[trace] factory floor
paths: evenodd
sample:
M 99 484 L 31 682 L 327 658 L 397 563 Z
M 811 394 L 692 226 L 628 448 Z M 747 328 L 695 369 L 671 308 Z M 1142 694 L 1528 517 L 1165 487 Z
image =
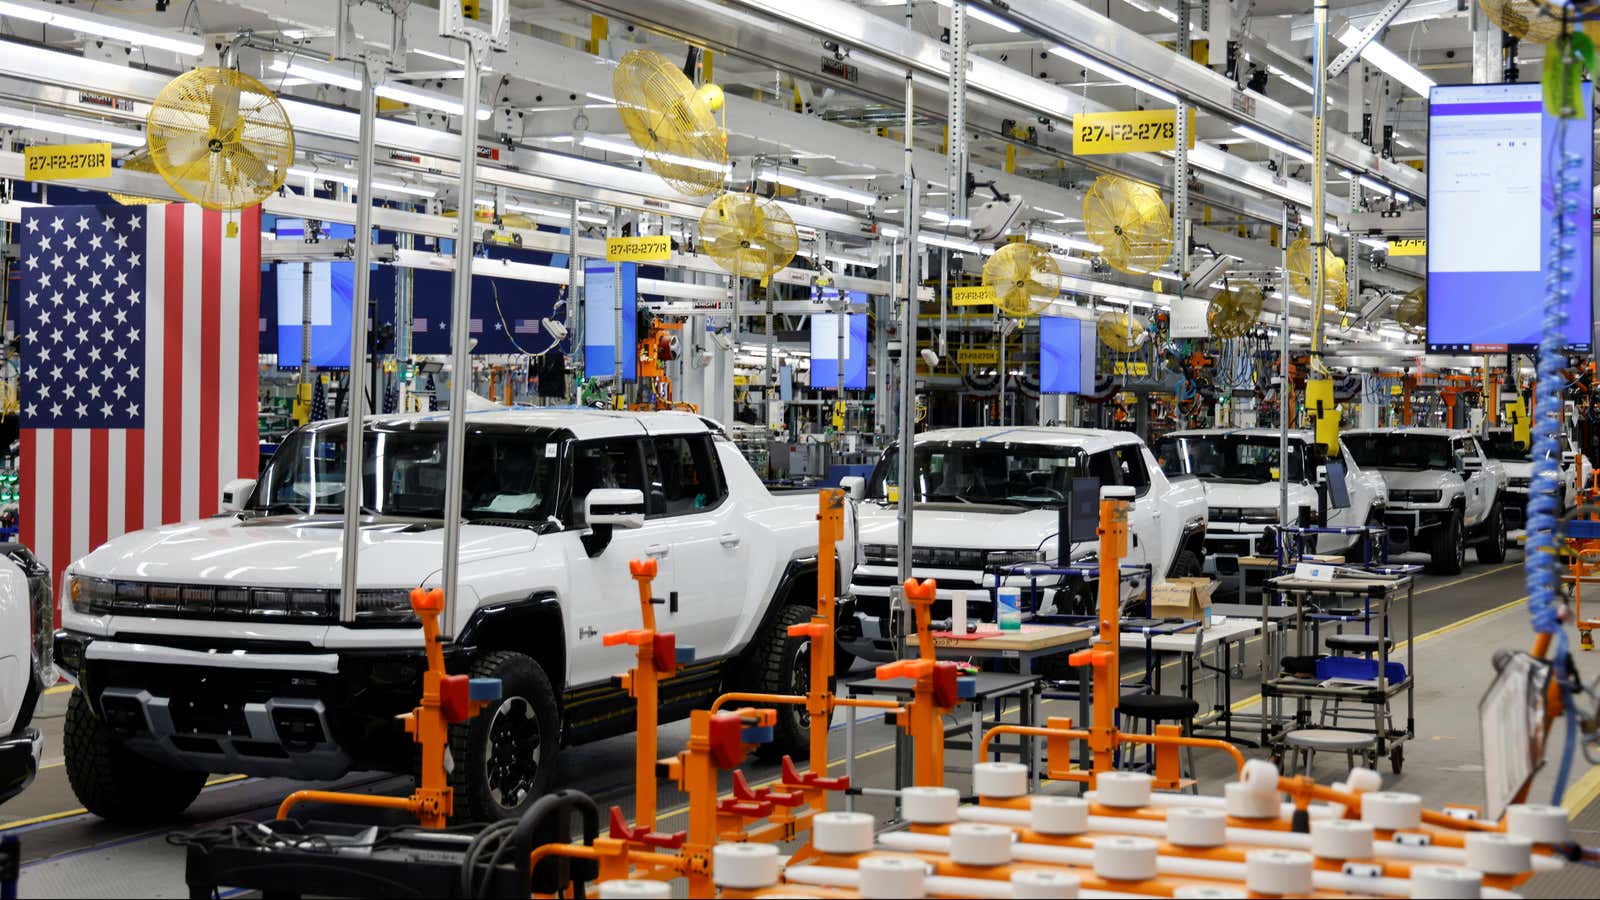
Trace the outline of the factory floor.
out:
M 1513 551 L 1504 565 L 1473 565 L 1455 577 L 1419 576 L 1415 601 L 1416 737 L 1406 745 L 1403 773 L 1394 776 L 1386 760 L 1381 767 L 1386 786 L 1422 795 L 1431 808 L 1449 802 L 1481 804 L 1484 790 L 1476 707 L 1492 673 L 1494 650 L 1530 646 L 1520 553 Z M 60 760 L 60 728 L 67 694 L 58 690 L 43 699 L 38 719 L 47 739 L 44 767 L 33 787 L 0 809 L 0 833 L 19 836 L 23 854 L 22 897 L 184 897 L 183 850 L 166 842 L 168 834 L 237 819 L 267 820 L 284 794 L 303 785 L 280 780 L 218 776 L 176 827 L 144 830 L 114 827 L 83 812 L 72 795 Z M 632 812 L 632 785 L 617 784 L 617 774 L 632 771 L 634 741 L 627 735 L 563 754 L 563 781 L 591 794 L 602 808 L 614 804 Z M 1600 842 L 1600 769 L 1578 760 L 1564 801 L 1574 818 L 1575 838 L 1589 844 Z M 857 784 L 890 786 L 893 780 L 892 731 L 879 720 L 863 720 L 856 744 Z M 1600 896 L 1600 870 L 1573 867 L 1529 881 L 1523 892 L 1529 897 Z M 1260 638 L 1247 644 L 1243 676 L 1233 682 L 1234 709 L 1244 713 L 1258 706 Z M 1201 752 L 1196 758 L 1202 793 L 1217 794 L 1233 769 L 1227 755 Z M 408 779 L 365 773 L 335 783 L 339 788 L 398 794 L 409 791 Z M 686 826 L 684 797 L 669 786 L 658 794 L 658 829 L 670 830 Z M 1314 774 L 1323 781 L 1337 780 L 1346 766 L 1343 754 L 1325 754 L 1315 761 Z M 1536 781 L 1531 799 L 1547 803 L 1561 733 L 1558 728 L 1548 765 Z M 687 737 L 687 724 L 675 723 L 659 730 L 662 755 L 675 752 Z M 753 786 L 777 777 L 777 769 L 752 762 L 745 770 Z M 842 765 L 845 754 L 842 722 L 834 723 L 833 763 Z M 1076 715 L 1076 702 L 1047 700 L 1046 715 Z M 1124 673 L 1136 679 L 1144 667 L 1135 652 L 1124 651 Z M 1579 670 L 1592 680 L 1599 655 L 1579 654 Z M 882 815 L 889 811 L 882 799 L 861 798 L 859 808 Z M 965 790 L 968 776 L 951 774 L 950 783 Z M 1212 686 L 1202 682 L 1197 695 L 1209 702 Z M 1238 733 L 1249 738 L 1255 726 L 1243 726 Z M 1247 756 L 1262 756 L 1262 750 L 1245 750 Z M 856 676 L 869 670 L 858 662 Z

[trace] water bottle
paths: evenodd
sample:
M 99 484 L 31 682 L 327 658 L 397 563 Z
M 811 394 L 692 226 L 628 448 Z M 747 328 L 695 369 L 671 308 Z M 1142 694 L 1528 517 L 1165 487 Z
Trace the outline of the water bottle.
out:
M 1021 630 L 1021 616 L 1020 589 L 1015 587 L 998 587 L 997 592 L 997 621 L 1001 631 L 1010 631 Z

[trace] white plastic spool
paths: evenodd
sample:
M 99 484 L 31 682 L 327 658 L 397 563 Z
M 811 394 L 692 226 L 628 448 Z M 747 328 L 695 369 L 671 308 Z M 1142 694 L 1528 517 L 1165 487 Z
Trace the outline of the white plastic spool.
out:
M 1247 893 L 1243 888 L 1226 885 L 1187 885 L 1175 889 L 1172 896 L 1178 900 L 1237 900 L 1248 897 Z
M 1356 767 L 1351 769 L 1345 780 L 1345 784 L 1350 791 L 1362 793 L 1378 792 L 1382 790 L 1383 784 L 1382 776 L 1376 770 L 1365 767 Z
M 858 890 L 863 898 L 920 898 L 925 896 L 926 866 L 922 861 L 907 857 L 872 856 L 862 859 L 858 865 L 859 881 Z
M 974 765 L 973 774 L 974 793 L 980 797 L 1001 799 L 1025 796 L 1028 791 L 1028 774 L 1027 767 L 1019 763 L 1003 762 L 986 762 Z
M 732 843 L 720 843 L 713 848 L 713 882 L 720 887 L 742 890 L 752 890 L 771 886 L 777 883 L 779 876 L 779 853 L 776 844 Z
M 1030 809 L 1030 827 L 1039 834 L 1058 835 L 1078 834 L 1087 830 L 1089 803 L 1082 798 L 1050 795 L 1037 795 L 1031 798 Z
M 1439 898 L 1443 900 L 1477 900 L 1482 894 L 1482 874 L 1474 870 L 1460 867 L 1437 865 L 1417 865 L 1410 868 L 1411 896 L 1415 898 Z
M 1119 808 L 1137 808 L 1149 805 L 1153 779 L 1149 774 L 1136 772 L 1108 771 L 1099 774 L 1096 780 L 1097 801 L 1105 806 Z
M 1469 866 L 1486 874 L 1503 875 L 1514 875 L 1528 872 L 1532 867 L 1532 839 L 1523 836 L 1494 832 L 1476 832 L 1467 834 L 1465 841 L 1466 860 Z
M 1218 847 L 1226 843 L 1227 815 L 1221 810 L 1196 807 L 1179 807 L 1168 810 L 1166 818 L 1168 842 L 1176 846 L 1201 848 Z
M 1423 807 L 1421 798 L 1415 794 L 1395 792 L 1371 792 L 1362 796 L 1361 819 L 1376 828 L 1383 830 L 1400 830 L 1415 829 L 1420 827 Z
M 1569 821 L 1567 813 L 1562 807 L 1544 804 L 1519 804 L 1508 807 L 1506 814 L 1506 833 L 1527 837 L 1537 843 L 1550 844 L 1561 844 L 1569 841 Z
M 1143 881 L 1156 877 L 1158 868 L 1158 843 L 1148 838 L 1124 836 L 1101 837 L 1094 842 L 1093 855 L 1093 871 L 1101 878 L 1123 881 Z
M 1017 900 L 1051 900 L 1055 898 L 1070 900 L 1079 896 L 1080 881 L 1078 877 L 1065 872 L 1046 869 L 1025 869 L 1013 873 L 1010 880 L 1013 898 Z
M 1312 821 L 1310 831 L 1311 851 L 1318 858 L 1333 860 L 1368 859 L 1372 857 L 1374 828 L 1370 823 L 1343 819 Z
M 1010 862 L 1014 832 L 1005 826 L 969 822 L 951 826 L 949 833 L 949 856 L 956 864 L 983 867 L 1004 865 Z
M 1280 772 L 1277 766 L 1268 761 L 1259 759 L 1247 761 L 1240 777 L 1240 782 L 1256 790 L 1265 792 L 1270 791 L 1276 793 Z
M 960 802 L 959 790 L 943 787 L 908 787 L 901 792 L 902 816 L 906 822 L 913 824 L 940 825 L 956 821 Z
M 1252 893 L 1282 896 L 1309 894 L 1313 889 L 1314 859 L 1310 854 L 1298 851 L 1275 849 L 1250 850 L 1246 855 L 1246 889 Z
M 1281 796 L 1275 787 L 1267 791 L 1263 791 L 1246 782 L 1233 782 L 1225 785 L 1225 810 L 1228 816 L 1244 819 L 1276 819 L 1280 817 L 1281 809 Z
M 671 887 L 667 882 L 646 880 L 615 879 L 598 884 L 598 896 L 603 900 L 664 900 L 671 897 Z
M 812 841 L 818 852 L 833 854 L 856 854 L 870 851 L 874 844 L 875 819 L 870 814 L 858 812 L 828 812 L 818 814 L 813 820 Z

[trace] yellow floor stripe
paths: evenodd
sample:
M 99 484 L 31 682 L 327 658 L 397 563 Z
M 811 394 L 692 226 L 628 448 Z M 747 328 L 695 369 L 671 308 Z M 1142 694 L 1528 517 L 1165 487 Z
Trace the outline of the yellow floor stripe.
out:
M 59 684 L 46 689 L 43 693 L 47 696 L 70 692 L 74 686 L 70 684 Z
M 0 832 L 11 830 L 87 814 L 87 809 L 81 808 L 42 815 L 7 823 L 0 826 Z M 208 781 L 205 786 L 210 787 L 244 780 L 249 776 L 238 774 L 219 777 Z
M 1568 788 L 1561 804 L 1568 811 L 1569 819 L 1574 818 L 1586 809 L 1600 794 L 1600 766 L 1593 766 L 1582 778 Z

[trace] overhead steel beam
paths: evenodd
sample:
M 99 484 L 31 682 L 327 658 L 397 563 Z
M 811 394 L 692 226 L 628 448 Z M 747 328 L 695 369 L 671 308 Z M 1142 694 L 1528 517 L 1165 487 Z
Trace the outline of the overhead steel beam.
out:
M 1387 0 L 1382 9 L 1367 22 L 1360 32 L 1355 42 L 1347 46 L 1329 65 L 1327 75 L 1333 78 L 1340 76 L 1348 66 L 1395 18 L 1408 4 L 1411 0 Z

